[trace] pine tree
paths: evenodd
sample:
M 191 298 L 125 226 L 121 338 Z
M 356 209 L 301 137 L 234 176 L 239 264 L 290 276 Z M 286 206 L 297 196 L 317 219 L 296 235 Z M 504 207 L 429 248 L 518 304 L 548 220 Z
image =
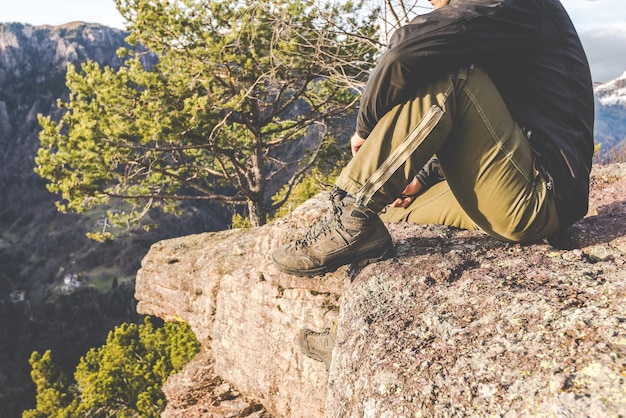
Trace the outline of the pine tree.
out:
M 181 370 L 199 350 L 200 345 L 186 323 L 168 322 L 163 327 L 155 328 L 147 317 L 143 325 L 131 324 L 122 324 L 109 333 L 106 342 L 102 347 L 91 349 L 80 361 L 74 374 L 75 384 L 68 385 L 66 378 L 52 361 L 50 350 L 42 356 L 35 352 L 31 356 L 32 377 L 37 389 L 37 408 L 23 412 L 23 418 L 64 417 L 88 416 L 93 417 L 159 417 L 166 404 L 165 398 L 161 388 L 168 376 Z
M 41 130 L 36 172 L 49 181 L 49 189 L 61 196 L 60 209 L 80 212 L 109 202 L 113 198 L 120 198 L 133 205 L 110 217 L 128 225 L 139 221 L 151 208 L 158 207 L 175 212 L 181 200 L 211 200 L 230 205 L 245 205 L 253 227 L 265 223 L 267 214 L 279 208 L 288 198 L 291 189 L 314 164 L 324 143 L 333 139 L 334 123 L 354 111 L 359 96 L 356 87 L 362 84 L 377 52 L 376 45 L 369 41 L 376 33 L 375 16 L 363 14 L 360 2 L 337 2 L 325 4 L 312 0 L 293 2 L 289 0 L 175 0 L 165 1 L 117 0 L 118 8 L 129 22 L 129 43 L 147 48 L 157 59 L 156 64 L 148 66 L 141 48 L 119 51 L 128 60 L 118 71 L 87 61 L 80 69 L 70 66 L 67 73 L 70 99 L 58 103 L 67 111 L 59 122 L 44 116 L 40 117 Z M 272 201 L 268 183 L 277 177 L 287 184 L 283 198 Z
M 42 356 L 37 352 L 32 352 L 29 362 L 32 368 L 31 377 L 35 384 L 37 393 L 36 398 L 37 409 L 28 410 L 23 413 L 23 418 L 31 418 L 70 417 L 74 415 L 72 412 L 76 406 L 74 402 L 74 394 L 68 387 L 67 378 L 56 364 L 52 360 L 51 353 L 48 349 Z

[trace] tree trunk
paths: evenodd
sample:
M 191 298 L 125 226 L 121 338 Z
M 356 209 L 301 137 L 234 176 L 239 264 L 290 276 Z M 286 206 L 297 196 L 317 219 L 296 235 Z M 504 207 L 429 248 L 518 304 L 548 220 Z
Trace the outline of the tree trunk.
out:
M 260 133 L 260 129 L 255 129 L 254 146 L 250 157 L 249 184 L 251 195 L 253 199 L 248 201 L 249 218 L 253 227 L 261 226 L 265 224 L 267 215 L 264 205 L 264 195 L 266 180 L 264 173 L 265 167 L 263 148 L 263 141 Z
M 266 210 L 262 202 L 248 201 L 248 207 L 249 217 L 252 227 L 256 227 L 264 225 L 266 222 L 267 215 Z

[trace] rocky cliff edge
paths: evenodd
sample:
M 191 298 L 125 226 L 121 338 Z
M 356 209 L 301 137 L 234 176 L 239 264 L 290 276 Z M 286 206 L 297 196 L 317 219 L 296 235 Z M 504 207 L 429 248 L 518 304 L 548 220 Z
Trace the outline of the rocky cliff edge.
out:
M 518 245 L 502 243 L 479 233 L 434 226 L 389 224 L 397 256 L 361 269 L 349 265 L 321 278 L 299 278 L 281 273 L 270 263 L 270 250 L 304 230 L 329 209 L 323 195 L 309 201 L 288 217 L 259 228 L 187 236 L 155 243 L 144 259 L 137 276 L 136 293 L 140 313 L 189 322 L 203 349 L 182 372 L 169 378 L 164 389 L 169 401 L 164 417 L 292 417 L 569 416 L 610 417 L 626 415 L 626 163 L 594 168 L 589 215 L 571 228 L 569 250 L 556 249 L 545 243 Z M 301 327 L 321 330 L 338 321 L 338 339 L 330 369 L 300 353 L 296 338 Z

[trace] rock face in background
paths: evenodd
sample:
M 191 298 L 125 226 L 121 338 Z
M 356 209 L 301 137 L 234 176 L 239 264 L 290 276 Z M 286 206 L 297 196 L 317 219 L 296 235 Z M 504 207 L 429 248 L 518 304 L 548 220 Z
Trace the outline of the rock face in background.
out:
M 319 279 L 298 278 L 278 272 L 270 262 L 269 251 L 312 223 L 328 209 L 321 196 L 308 202 L 290 217 L 256 229 L 235 230 L 182 237 L 156 243 L 144 259 L 137 278 L 136 294 L 139 312 L 190 323 L 204 349 L 184 371 L 170 378 L 165 390 L 170 402 L 164 416 L 397 417 L 432 416 L 617 416 L 626 410 L 626 164 L 595 168 L 589 216 L 571 228 L 570 250 L 558 250 L 544 243 L 522 245 L 501 243 L 482 234 L 436 226 L 388 224 L 398 256 L 359 270 L 348 265 Z M 336 319 L 339 324 L 338 339 L 330 369 L 300 353 L 296 339 L 300 328 L 325 329 Z

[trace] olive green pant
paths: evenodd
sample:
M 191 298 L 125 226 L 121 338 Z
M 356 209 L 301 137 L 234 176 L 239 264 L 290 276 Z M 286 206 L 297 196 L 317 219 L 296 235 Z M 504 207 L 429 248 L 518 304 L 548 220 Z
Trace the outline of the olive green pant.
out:
M 356 196 L 360 188 L 398 145 L 402 143 L 432 105 L 439 105 L 444 111 L 442 118 L 404 164 L 376 192 L 368 205 L 370 209 L 381 213 L 381 218 L 387 222 L 408 222 L 422 224 L 440 224 L 467 229 L 479 229 L 498 239 L 514 242 L 528 242 L 542 239 L 558 230 L 558 220 L 553 193 L 549 189 L 548 180 L 538 167 L 528 139 L 512 117 L 498 91 L 489 77 L 479 66 L 461 69 L 422 88 L 413 100 L 397 105 L 379 121 L 359 151 L 344 169 L 336 182 L 337 186 Z M 407 209 L 386 207 L 399 196 L 410 181 L 435 153 L 447 180 L 439 183 L 419 194 Z

